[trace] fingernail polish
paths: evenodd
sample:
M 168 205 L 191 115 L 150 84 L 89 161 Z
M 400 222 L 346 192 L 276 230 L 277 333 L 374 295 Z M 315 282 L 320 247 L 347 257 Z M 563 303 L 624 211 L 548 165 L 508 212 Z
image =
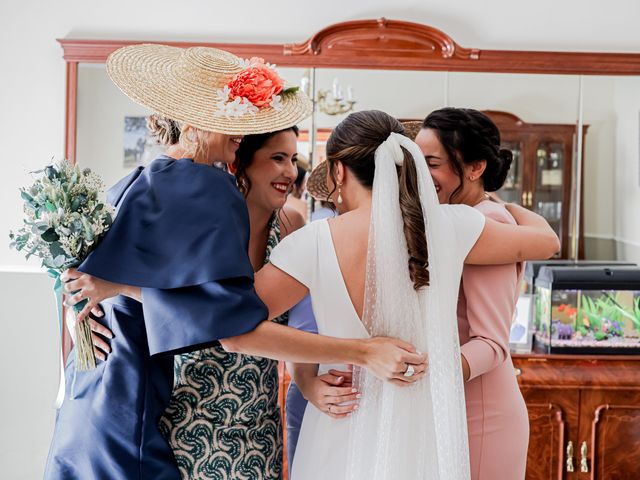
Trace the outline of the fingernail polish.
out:
M 362 398 L 362 394 L 357 394 L 356 397 L 358 399 Z
M 352 393 L 356 393 L 359 391 L 355 388 L 353 388 L 352 391 Z

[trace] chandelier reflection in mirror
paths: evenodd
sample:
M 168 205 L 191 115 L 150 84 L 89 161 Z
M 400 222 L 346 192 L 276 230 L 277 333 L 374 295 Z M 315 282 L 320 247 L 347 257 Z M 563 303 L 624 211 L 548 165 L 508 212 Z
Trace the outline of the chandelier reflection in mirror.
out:
M 331 90 L 326 90 L 318 89 L 314 104 L 315 103 L 319 111 L 328 115 L 339 115 L 348 113 L 354 110 L 355 101 L 353 95 L 353 89 L 350 84 L 347 88 L 347 95 L 345 99 L 342 88 L 337 78 L 334 78 Z M 309 71 L 307 70 L 304 77 L 301 80 L 301 88 L 305 93 L 310 94 L 310 84 Z

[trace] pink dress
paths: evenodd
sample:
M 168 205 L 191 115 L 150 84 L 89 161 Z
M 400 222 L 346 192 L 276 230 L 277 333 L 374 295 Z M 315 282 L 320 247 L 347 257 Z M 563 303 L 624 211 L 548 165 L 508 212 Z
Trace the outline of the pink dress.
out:
M 458 304 L 458 325 L 462 352 L 469 364 L 471 375 L 465 386 L 470 450 L 471 480 L 523 480 L 525 476 L 529 431 L 527 409 L 518 386 L 509 350 L 509 334 L 518 294 L 518 286 L 522 271 L 520 263 L 496 266 L 481 266 L 465 265 L 463 272 Z M 491 201 L 483 201 L 475 207 L 487 217 L 503 223 L 516 223 L 504 206 Z

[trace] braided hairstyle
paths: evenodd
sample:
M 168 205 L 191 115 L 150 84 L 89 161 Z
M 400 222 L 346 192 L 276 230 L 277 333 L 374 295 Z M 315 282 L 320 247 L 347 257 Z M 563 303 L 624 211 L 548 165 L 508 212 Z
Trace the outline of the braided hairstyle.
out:
M 333 130 L 327 142 L 326 151 L 329 170 L 333 183 L 337 184 L 334 171 L 336 162 L 340 162 L 352 173 L 359 183 L 368 189 L 372 189 L 375 170 L 375 151 L 389 136 L 392 132 L 404 134 L 404 127 L 397 119 L 381 111 L 372 110 L 352 113 Z M 428 253 L 425 224 L 419 194 L 416 168 L 412 154 L 402 147 L 404 157 L 403 166 L 396 166 L 399 182 L 399 202 L 402 214 L 405 235 L 409 256 L 408 268 L 410 277 L 416 290 L 429 285 Z
M 481 177 L 485 191 L 492 192 L 500 189 L 503 185 L 512 162 L 512 154 L 510 150 L 500 148 L 501 139 L 499 130 L 493 121 L 486 115 L 478 110 L 459 108 L 443 108 L 430 113 L 423 122 L 422 128 L 433 130 L 447 153 L 453 169 L 457 175 L 461 179 L 461 183 L 451 195 L 452 199 L 462 191 L 464 178 L 463 167 L 481 160 L 486 160 L 486 167 Z
M 147 126 L 152 136 L 158 144 L 169 146 L 175 145 L 179 142 L 181 129 L 179 123 L 167 117 L 154 113 L 147 118 Z

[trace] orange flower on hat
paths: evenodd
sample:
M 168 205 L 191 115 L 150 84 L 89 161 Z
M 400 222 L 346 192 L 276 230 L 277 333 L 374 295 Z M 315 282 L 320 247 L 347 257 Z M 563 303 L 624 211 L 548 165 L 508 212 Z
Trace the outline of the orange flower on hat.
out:
M 256 107 L 261 108 L 268 106 L 275 96 L 279 94 L 283 89 L 284 83 L 275 70 L 266 65 L 261 59 L 251 59 L 251 66 L 235 75 L 233 79 L 226 85 L 229 87 L 229 99 L 234 100 L 237 98 L 245 98 Z

